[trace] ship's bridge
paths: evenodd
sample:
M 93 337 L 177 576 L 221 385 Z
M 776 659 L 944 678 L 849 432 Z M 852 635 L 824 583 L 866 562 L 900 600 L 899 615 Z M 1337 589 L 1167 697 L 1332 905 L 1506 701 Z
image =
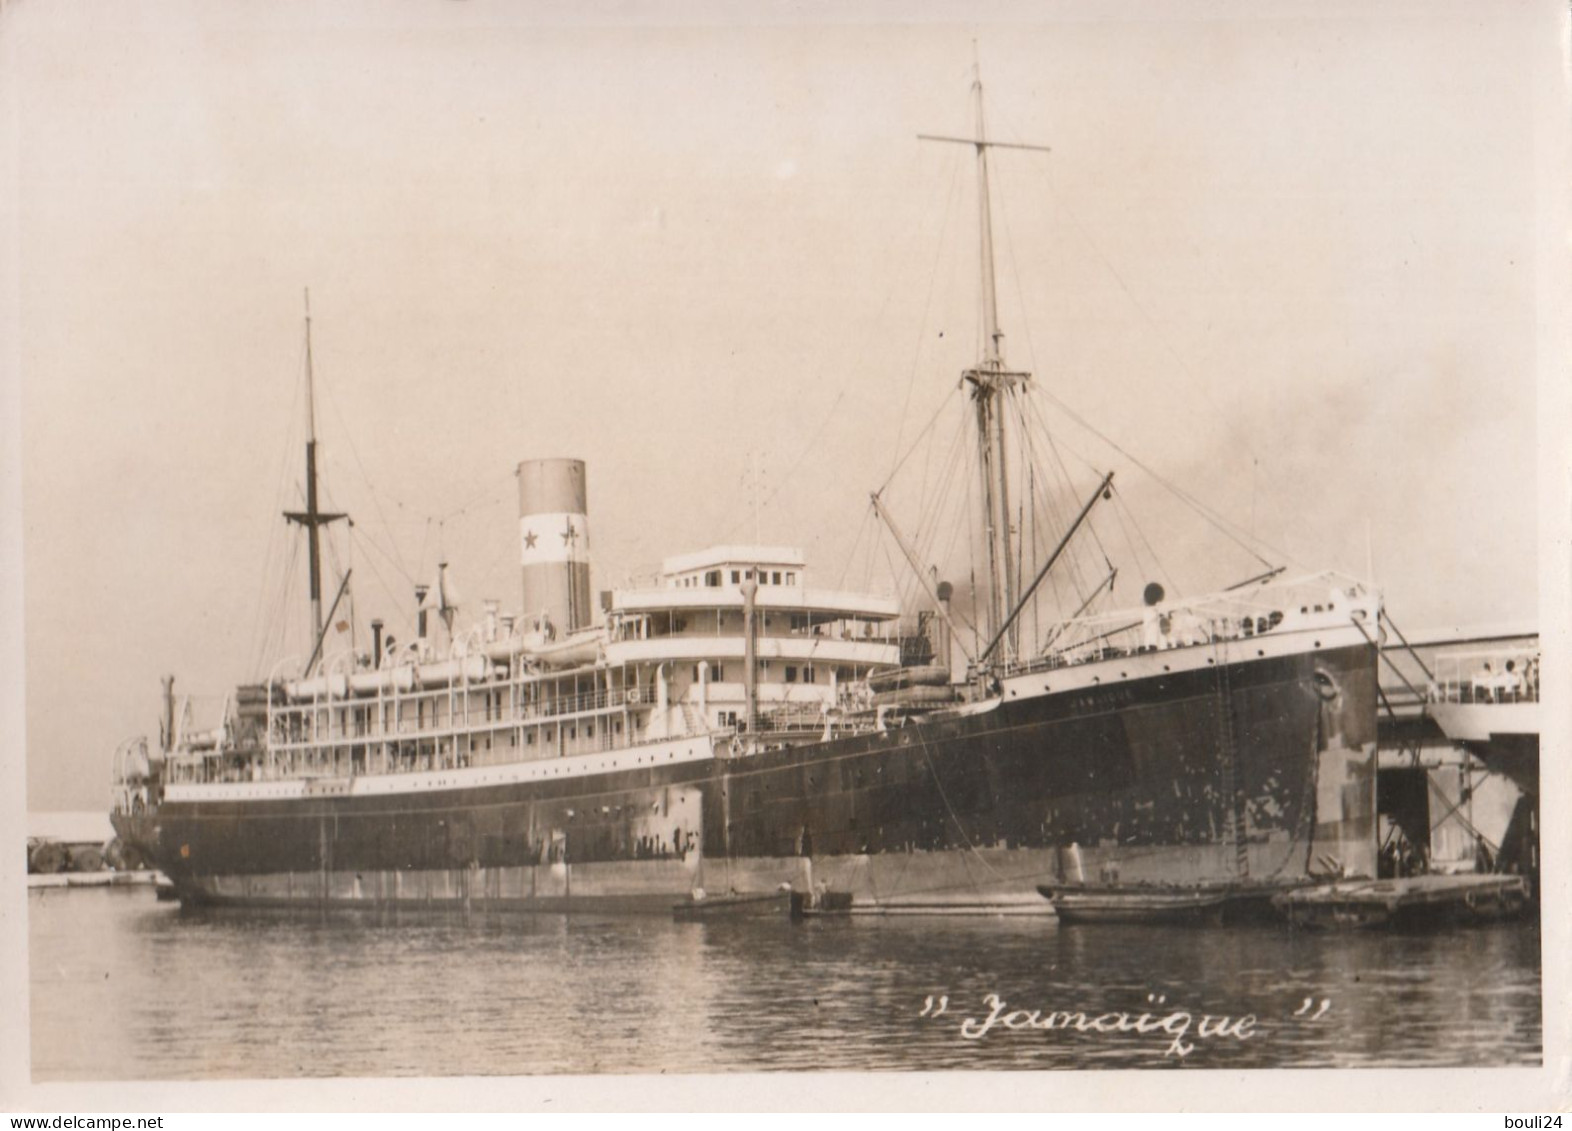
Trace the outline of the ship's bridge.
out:
M 758 580 L 759 586 L 797 588 L 801 583 L 806 561 L 802 552 L 798 548 L 739 545 L 721 545 L 688 554 L 665 558 L 659 583 L 665 588 L 676 589 L 735 587 L 748 580 Z
M 845 591 L 811 588 L 804 584 L 805 560 L 800 549 L 762 546 L 719 546 L 664 560 L 662 573 L 653 585 L 612 591 L 607 602 L 608 660 L 619 661 L 743 654 L 745 596 L 742 588 L 749 582 L 756 582 L 754 631 L 761 659 L 821 659 L 864 665 L 884 665 L 899 662 L 895 646 L 900 609 L 897 598 Z

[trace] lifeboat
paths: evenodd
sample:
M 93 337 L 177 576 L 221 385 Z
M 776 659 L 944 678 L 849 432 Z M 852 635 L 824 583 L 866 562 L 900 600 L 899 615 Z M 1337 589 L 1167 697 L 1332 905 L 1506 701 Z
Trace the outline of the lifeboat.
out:
M 595 662 L 601 653 L 602 635 L 597 628 L 568 635 L 556 641 L 543 640 L 538 633 L 526 638 L 523 650 L 527 656 L 542 665 L 553 667 L 572 667 Z
M 873 706 L 908 707 L 923 707 L 943 705 L 954 702 L 956 698 L 955 689 L 948 685 L 940 686 L 918 684 L 898 688 L 874 691 L 872 700 Z
M 333 673 L 287 684 L 284 691 L 294 701 L 347 698 L 352 691 L 360 696 L 392 691 L 407 693 L 418 687 L 446 686 L 456 683 L 485 681 L 490 676 L 491 662 L 487 655 L 476 654 L 430 663 L 404 663 L 374 671 L 364 671 L 349 675 Z
M 888 669 L 870 674 L 867 679 L 868 686 L 876 694 L 920 687 L 931 687 L 948 688 L 951 680 L 949 669 L 943 665 L 932 664 L 926 665 Z

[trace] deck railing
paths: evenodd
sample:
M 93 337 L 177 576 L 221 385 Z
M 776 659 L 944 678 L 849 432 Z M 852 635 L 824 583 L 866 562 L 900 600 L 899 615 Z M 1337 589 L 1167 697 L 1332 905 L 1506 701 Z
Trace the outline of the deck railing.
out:
M 1483 704 L 1534 703 L 1539 701 L 1540 691 L 1539 672 L 1540 658 L 1537 648 L 1447 653 L 1436 656 L 1434 677 L 1427 688 L 1427 699 L 1437 703 Z
M 1332 573 L 1213 594 L 1187 601 L 1170 601 L 1150 608 L 1124 610 L 1067 622 L 1049 635 L 1048 647 L 1042 654 L 1007 667 L 1005 675 L 1039 671 L 1157 651 L 1241 641 L 1334 621 L 1345 625 L 1354 615 L 1372 619 L 1365 610 L 1370 598 L 1361 587 Z M 1375 633 L 1373 623 L 1366 630 Z

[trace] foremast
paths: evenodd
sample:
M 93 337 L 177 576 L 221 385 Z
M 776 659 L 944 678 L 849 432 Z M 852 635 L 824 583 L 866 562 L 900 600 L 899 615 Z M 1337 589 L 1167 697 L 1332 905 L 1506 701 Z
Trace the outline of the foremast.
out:
M 999 324 L 987 152 L 993 148 L 1012 148 L 1048 152 L 1048 147 L 991 141 L 987 138 L 980 67 L 975 69 L 972 90 L 975 118 L 975 137 L 963 138 L 919 134 L 920 139 L 973 145 L 977 160 L 981 290 L 983 302 L 984 336 L 982 355 L 977 365 L 962 372 L 963 379 L 970 387 L 975 410 L 986 541 L 988 552 L 989 596 L 987 607 L 987 637 L 997 643 L 992 650 L 1001 664 L 1010 665 L 1019 657 L 1019 626 L 1015 618 L 1019 588 L 1019 572 L 1010 520 L 1010 497 L 1005 422 L 1011 400 L 1030 385 L 1031 373 L 1010 368 L 1003 356 L 1003 333 Z
M 307 436 L 305 451 L 305 484 L 306 506 L 304 511 L 284 512 L 286 520 L 303 526 L 307 531 L 309 562 L 309 588 L 313 657 L 319 653 L 324 630 L 322 611 L 320 543 L 320 528 L 348 516 L 343 513 L 324 512 L 319 508 L 316 463 L 314 385 L 309 288 L 305 292 L 305 311 L 304 315 Z

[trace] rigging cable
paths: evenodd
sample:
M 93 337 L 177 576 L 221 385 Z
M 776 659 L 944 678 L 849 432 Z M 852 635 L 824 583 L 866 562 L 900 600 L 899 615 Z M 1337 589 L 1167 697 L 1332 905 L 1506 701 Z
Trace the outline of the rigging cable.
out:
M 912 446 L 906 452 L 896 463 L 880 488 L 881 492 L 888 487 L 905 463 L 922 443 L 924 438 L 937 422 L 949 404 L 949 398 L 945 398 L 938 407 L 927 423 L 914 439 Z
M 1015 245 L 1007 202 L 1008 194 L 1001 191 L 999 195 L 999 212 L 1005 232 L 1005 247 L 1015 285 L 1015 294 L 1019 304 L 1023 336 L 1026 340 L 1027 354 L 1031 373 L 1039 372 L 1039 363 L 1031 330 L 1032 323 L 1025 311 L 1025 289 L 1021 281 L 1019 257 L 1014 254 Z M 1025 447 L 1032 444 L 1031 417 L 1035 404 L 1030 395 L 1019 397 L 1016 410 Z M 1068 563 L 1071 568 L 1070 584 L 1079 597 L 1085 595 L 1086 583 L 1079 570 L 1073 552 Z M 1060 460 L 1064 488 L 1067 493 L 1074 493 L 1074 481 Z M 1051 513 L 1047 516 L 1052 527 L 1061 529 L 1065 524 L 1065 515 Z M 1046 422 L 1040 422 L 1043 432 L 1053 451 L 1053 434 L 1046 426 Z M 1000 179 L 1002 191 L 1005 173 L 1001 168 Z M 1095 527 L 1088 525 L 1093 537 L 1097 539 Z M 1052 506 L 1051 496 L 1045 496 L 1045 504 Z M 1028 390 L 1035 389 L 1038 383 L 1034 381 Z M 1031 462 L 1038 462 L 1034 451 Z M 1106 553 L 1098 540 L 1099 551 Z M 1101 476 L 1103 469 L 1093 468 Z
M 1139 576 L 1148 572 L 1143 567 L 1141 550 L 1143 546 L 1151 562 L 1150 574 L 1158 576 L 1165 582 L 1168 590 L 1177 596 L 1182 594 L 1182 587 L 1176 584 L 1147 538 L 1144 530 L 1135 518 L 1133 511 L 1124 500 L 1118 488 L 1114 488 L 1114 514 Z M 1129 531 L 1133 527 L 1140 540 L 1139 545 Z
M 1042 394 L 1059 407 L 1067 416 L 1107 444 L 1115 451 L 1151 477 L 1176 497 L 1182 500 L 1242 549 L 1268 568 L 1274 568 L 1282 561 L 1294 562 L 1293 558 L 1259 538 L 1252 538 L 1258 545 L 1279 555 L 1278 563 L 1267 559 L 1249 544 L 1239 527 L 1229 522 L 1218 513 L 1191 494 L 1158 473 L 1093 426 L 1061 400 L 1045 390 Z
M 1022 437 L 1023 459 L 1029 458 L 1033 467 L 1041 462 L 1037 452 L 1030 416 L 1034 404 L 1029 398 L 1021 397 L 1015 412 L 1020 423 L 1019 431 Z M 1069 573 L 1068 582 L 1078 598 L 1084 598 L 1089 590 L 1076 552 L 1072 549 L 1066 556 L 1066 566 Z M 1065 515 L 1056 510 L 1052 496 L 1045 493 L 1044 504 L 1049 524 L 1053 529 L 1065 529 L 1068 525 Z M 1086 528 L 1106 561 L 1107 553 L 1095 526 L 1089 521 Z M 1073 494 L 1076 489 L 1073 478 L 1063 469 L 1065 494 Z M 1050 438 L 1050 450 L 1053 450 L 1050 433 L 1046 426 L 1042 426 L 1043 433 Z M 1100 478 L 1103 473 L 1102 469 L 1094 468 Z
M 288 612 L 293 600 L 297 582 L 295 576 L 300 555 L 300 539 L 291 540 L 291 551 L 284 575 L 274 616 L 270 620 L 270 630 L 264 641 L 263 655 L 283 655 L 290 630 Z
M 909 377 L 906 397 L 900 414 L 894 446 L 895 457 L 899 456 L 904 435 L 904 429 L 919 369 L 925 336 L 923 330 L 928 324 L 928 317 L 932 307 L 932 298 L 945 245 L 944 241 L 958 188 L 962 161 L 958 156 L 952 160 L 952 176 L 943 211 L 926 293 Z M 899 465 L 898 460 L 889 473 L 892 478 Z
M 378 518 L 384 529 L 391 531 L 391 526 L 382 509 L 378 490 L 365 470 L 364 465 L 354 444 L 352 434 L 334 396 L 332 382 L 317 378 L 315 382 L 325 389 L 328 403 L 338 421 L 342 434 L 359 471 L 361 479 L 365 484 Z M 402 509 L 402 504 L 389 496 L 389 501 Z M 401 572 L 407 575 L 408 571 L 401 568 Z
M 1032 324 L 1025 311 L 1025 289 L 1021 281 L 1019 257 L 1014 254 L 1014 241 L 1006 202 L 1008 194 L 1002 191 L 999 195 L 999 212 L 1005 231 L 1005 246 L 1020 308 L 1021 321 L 1031 372 L 1038 372 L 1039 364 L 1031 331 Z M 1031 423 L 1037 405 L 1030 395 L 1040 383 L 1034 381 L 1017 400 L 1015 410 L 1023 440 L 1021 458 L 1030 469 L 1040 464 Z M 1084 599 L 1088 591 L 1088 581 L 1084 575 L 1077 551 L 1072 548 L 1066 557 L 1070 588 L 1077 596 Z M 1057 450 L 1052 431 L 1039 419 L 1039 426 L 1061 470 L 1063 488 L 1067 494 L 1074 494 L 1074 482 Z M 1047 520 L 1050 528 L 1063 529 L 1066 517 L 1054 508 L 1052 492 L 1045 492 L 1043 497 Z M 1109 557 L 1094 523 L 1089 522 L 1086 527 L 1106 563 Z M 1051 591 L 1056 605 L 1061 603 L 1056 579 L 1051 582 Z M 1034 596 L 1033 607 L 1035 617 L 1038 600 Z M 1001 169 L 1001 189 L 1005 175 Z M 1093 466 L 1100 476 L 1103 470 Z
M 857 555 L 861 547 L 862 540 L 874 511 L 870 503 L 865 509 L 851 548 L 843 564 L 837 583 L 837 589 L 844 589 L 850 572 L 857 559 Z
M 1066 197 L 1059 192 L 1055 184 L 1051 166 L 1045 162 L 1041 166 L 1044 186 L 1073 228 L 1098 259 L 1141 317 L 1145 320 L 1162 348 L 1185 374 L 1217 415 L 1221 416 L 1207 391 L 1204 383 L 1199 381 L 1185 359 L 1162 332 L 1156 320 L 1140 301 L 1132 289 L 1070 206 Z M 1240 443 L 1254 460 L 1256 453 L 1242 429 L 1235 428 Z
M 365 566 L 388 596 L 391 608 L 397 612 L 384 615 L 395 615 L 400 617 L 401 632 L 409 622 L 403 618 L 402 611 L 404 607 L 403 602 L 395 593 L 373 559 L 366 557 Z M 367 545 L 376 549 L 375 543 L 359 532 L 358 528 L 353 528 L 352 537 L 360 540 L 364 549 Z M 378 548 L 378 553 L 386 553 Z
M 259 580 L 259 591 L 251 633 L 253 652 L 251 671 L 259 670 L 267 654 L 266 640 L 271 634 L 271 626 L 263 616 L 270 579 L 278 583 L 273 571 L 280 550 L 281 528 L 275 517 L 286 509 L 285 502 L 290 492 L 289 454 L 293 450 L 303 379 L 293 382 L 293 394 L 287 418 L 291 423 L 287 426 L 284 446 L 279 453 L 272 512 L 269 516 L 262 569 Z M 297 371 L 303 371 L 305 346 L 302 340 L 297 357 Z
M 1031 372 L 1040 370 L 1031 329 L 1032 324 L 1025 311 L 1025 289 L 1021 281 L 1019 257 L 1014 254 L 1014 243 L 1009 211 L 1006 205 L 1007 194 L 999 193 L 999 211 L 1005 231 L 1007 252 L 1021 310 L 1021 321 Z M 1020 398 L 1017 413 L 1021 423 L 1020 432 L 1028 445 L 1033 443 L 1032 418 L 1037 408 L 1036 402 L 1028 395 Z M 1062 471 L 1064 488 L 1067 493 L 1074 493 L 1074 481 L 1059 454 L 1053 432 L 1038 413 L 1038 425 Z M 1072 551 L 1068 558 L 1070 588 L 1083 600 L 1087 595 L 1088 583 L 1081 569 L 1077 555 Z M 1108 552 L 1096 530 L 1095 524 L 1089 522 L 1087 527 L 1104 561 L 1108 562 Z M 1049 513 L 1050 526 L 1061 529 L 1064 525 L 1064 515 Z M 1034 381 L 1028 391 L 1035 391 L 1042 383 Z M 1052 506 L 1051 496 L 1045 494 L 1045 504 Z M 1087 461 L 1100 476 L 1104 471 Z M 1053 588 L 1057 602 L 1057 584 Z M 1032 459 L 1035 465 L 1037 458 L 1034 451 Z
M 1182 500 L 1186 502 L 1260 562 L 1270 568 L 1280 564 L 1265 558 L 1233 532 L 1236 528 L 1198 500 L 1139 461 L 1080 417 L 1061 400 L 1043 387 L 1042 394 L 1061 408 L 1074 420 L 1155 479 Z M 1141 304 L 1123 278 L 1055 187 L 1050 167 L 1044 162 L 1042 175 L 1048 191 L 1077 232 L 1098 258 L 1140 315 L 1157 332 L 1156 322 Z M 1157 336 L 1163 347 L 1193 382 L 1196 376 L 1165 336 L 1158 332 Z M 1251 533 L 1249 537 L 1256 544 L 1279 556 L 1280 561 L 1294 561 L 1291 557 Z M 1025 324 L 1029 356 L 1035 368 L 1035 355 L 1030 332 L 1030 323 Z M 1243 438 L 1243 446 L 1253 459 L 1257 456 L 1247 438 Z M 1008 216 L 1001 201 L 1000 209 L 1009 239 Z M 1017 290 L 1021 293 L 1017 266 Z M 1195 383 L 1205 396 L 1204 386 Z M 1018 264 L 1012 255 L 1012 265 Z
M 785 473 L 776 487 L 756 508 L 761 511 L 769 507 L 785 488 L 808 455 L 812 452 L 828 426 L 835 418 L 840 405 L 844 399 L 847 390 L 843 387 L 818 427 Z M 735 520 L 722 534 L 722 541 L 728 541 L 736 531 L 754 519 L 754 508 L 750 507 L 746 515 Z

